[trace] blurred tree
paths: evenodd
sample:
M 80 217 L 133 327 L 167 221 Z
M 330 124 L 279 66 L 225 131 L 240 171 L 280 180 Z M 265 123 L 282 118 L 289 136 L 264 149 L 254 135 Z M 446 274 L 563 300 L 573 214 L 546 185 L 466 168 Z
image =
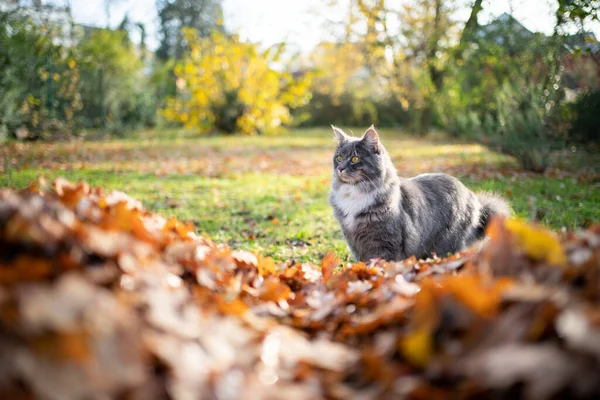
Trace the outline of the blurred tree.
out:
M 313 91 L 325 95 L 329 96 L 333 105 L 339 105 L 341 98 L 349 90 L 348 85 L 351 80 L 364 78 L 365 72 L 365 55 L 361 50 L 359 45 L 355 43 L 337 43 L 323 42 L 310 55 L 311 64 L 315 66 L 317 70 L 317 74 L 313 82 Z
M 443 0 L 419 0 L 413 3 L 405 4 L 401 11 L 402 26 L 401 31 L 406 50 L 406 57 L 413 62 L 425 72 L 418 82 L 422 96 L 422 103 L 419 107 L 419 118 L 417 124 L 418 131 L 423 134 L 429 130 L 434 116 L 435 101 L 443 86 L 447 68 L 451 55 L 450 50 L 457 35 L 456 24 L 451 17 L 455 10 L 450 2 Z
M 463 53 L 466 48 L 472 41 L 477 30 L 479 26 L 478 19 L 479 14 L 483 8 L 483 0 L 474 0 L 471 9 L 468 20 L 466 22 L 462 31 L 458 45 L 456 47 L 453 55 L 456 61 L 462 60 Z
M 359 126 L 371 124 L 398 125 L 406 121 L 407 117 L 401 106 L 391 92 L 387 79 L 383 79 L 381 75 L 372 73 L 366 58 L 371 52 L 364 51 L 364 43 L 350 42 L 345 41 L 340 43 L 323 42 L 310 54 L 308 63 L 312 66 L 314 74 L 311 87 L 312 97 L 311 102 L 299 111 L 309 114 L 306 121 L 315 124 L 325 125 L 330 123 L 349 126 Z M 385 70 L 387 64 L 383 62 L 380 66 L 380 74 L 389 73 L 389 68 Z
M 10 132 L 14 133 L 18 128 L 22 136 L 35 137 L 51 129 L 60 129 L 67 132 L 72 131 L 76 123 L 77 114 L 81 107 L 81 99 L 79 91 L 79 68 L 74 50 L 61 44 L 64 38 L 61 26 L 34 23 L 30 17 L 17 11 L 0 12 L 0 136 L 5 136 Z
M 593 142 L 596 146 L 600 146 L 600 117 L 598 111 L 600 108 L 600 89 L 583 92 L 571 106 L 573 113 L 573 122 L 570 128 L 570 139 L 576 142 L 587 144 Z
M 368 75 L 365 70 L 365 64 L 364 55 L 357 44 L 349 43 L 342 43 L 322 42 L 311 53 L 308 60 L 315 75 L 310 90 L 312 94 L 311 102 L 300 111 L 308 114 L 313 124 L 328 124 L 359 125 L 360 116 L 366 112 L 371 116 L 371 120 L 376 121 L 376 115 L 370 115 L 369 110 L 373 100 L 369 98 Z
M 445 127 L 455 134 L 477 140 L 497 150 L 515 156 L 525 169 L 543 171 L 548 165 L 552 151 L 564 145 L 568 127 L 564 122 L 562 104 L 565 96 L 561 60 L 561 55 L 565 51 L 559 36 L 548 37 L 528 31 L 510 15 L 505 14 L 490 23 L 475 30 L 470 45 L 463 48 L 461 57 L 449 64 L 447 72 L 450 76 L 437 100 L 439 115 Z
M 140 22 L 136 23 L 136 25 L 140 33 L 140 46 L 139 44 L 140 51 L 142 55 L 142 58 L 145 58 L 147 54 L 147 43 L 146 45 L 147 35 L 146 28 L 145 24 L 144 24 Z
M 183 56 L 187 46 L 183 32 L 183 28 L 191 28 L 195 29 L 200 37 L 208 37 L 213 29 L 222 29 L 222 0 L 157 0 L 157 7 L 160 24 L 160 44 L 156 54 L 159 59 L 166 60 L 170 58 L 181 59 Z
M 137 99 L 144 88 L 143 66 L 140 57 L 128 37 L 128 32 L 124 30 L 95 29 L 82 40 L 78 48 L 80 54 L 82 73 L 85 77 L 82 86 L 82 94 L 84 106 L 84 115 L 89 126 L 105 126 L 119 130 L 124 125 L 129 125 L 134 122 L 133 114 L 139 113 Z
M 584 23 L 588 21 L 600 21 L 600 1 L 596 0 L 558 0 L 558 8 L 556 12 L 556 19 L 557 17 L 556 25 L 559 26 L 571 21 L 583 26 Z
M 419 0 L 403 4 L 400 9 L 394 9 L 383 0 L 351 0 L 349 12 L 348 25 L 345 30 L 346 34 L 346 41 L 361 43 L 369 70 L 373 76 L 386 81 L 386 86 L 404 110 L 412 110 L 412 126 L 423 133 L 429 130 L 435 114 L 435 100 L 442 89 L 448 63 L 452 61 L 454 47 L 461 36 L 468 42 L 473 28 L 476 24 L 478 14 L 481 8 L 481 0 L 474 0 L 470 20 L 461 35 L 453 18 L 455 10 L 454 3 L 447 0 Z M 393 19 L 400 28 L 399 32 L 391 32 L 387 27 Z
M 599 77 L 597 68 L 590 65 L 598 53 L 598 43 L 589 32 L 565 37 L 556 33 L 551 37 L 530 32 L 509 14 L 503 14 L 487 25 L 480 26 L 477 19 L 484 6 L 483 0 L 471 0 L 467 22 L 461 27 L 455 20 L 455 3 L 447 0 L 415 0 L 394 8 L 384 0 L 349 0 L 347 24 L 343 30 L 344 42 L 353 46 L 353 61 L 363 62 L 372 82 L 384 82 L 384 87 L 411 116 L 412 125 L 423 134 L 435 122 L 456 134 L 469 137 L 517 158 L 525 168 L 540 171 L 546 168 L 553 150 L 565 145 L 566 140 L 592 138 L 597 125 L 590 110 L 596 103 L 595 87 Z M 600 4 L 597 0 L 558 0 L 557 24 L 576 22 L 582 30 L 586 21 L 597 21 Z M 344 99 L 360 104 L 362 97 L 348 91 L 363 90 L 351 84 L 356 75 L 342 73 L 329 79 L 315 78 L 315 99 L 322 102 L 321 108 L 326 108 L 325 87 L 335 94 L 335 87 L 345 87 Z M 589 94 L 573 107 L 566 107 L 566 86 L 579 93 L 585 87 Z M 589 54 L 589 59 L 566 57 L 567 49 L 585 49 Z M 369 93 L 365 98 L 373 100 L 372 109 L 379 110 L 386 96 L 376 97 Z M 581 121 L 569 136 L 571 114 L 576 115 Z M 341 54 L 336 56 L 345 63 L 354 67 Z M 397 31 L 390 30 L 388 26 L 400 26 Z M 334 108 L 336 98 L 332 96 L 330 105 Z M 336 68 L 321 60 L 330 70 Z M 340 3 L 332 0 L 338 9 Z
M 11 13 L 3 12 L 0 16 L 0 130 L 0 138 L 4 138 L 23 121 L 19 112 L 19 106 L 26 96 L 29 81 L 32 74 L 29 65 L 31 53 L 31 44 L 39 40 L 39 36 L 26 20 L 15 19 Z
M 307 103 L 310 98 L 310 74 L 295 77 L 285 70 L 274 69 L 272 65 L 280 61 L 281 54 L 284 48 L 283 44 L 261 51 L 256 44 L 243 42 L 235 35 L 229 36 L 218 30 L 214 30 L 208 38 L 203 38 L 195 29 L 184 28 L 185 40 L 191 49 L 176 66 L 174 71 L 177 78 L 178 96 L 169 98 L 163 113 L 166 119 L 182 123 L 187 127 L 206 132 L 214 129 L 230 133 L 238 132 L 243 134 L 264 133 L 271 133 L 281 126 L 292 122 L 290 108 L 297 108 Z
M 556 111 L 562 94 L 561 90 L 546 87 L 543 83 L 524 83 L 517 77 L 514 81 L 505 80 L 501 88 L 495 93 L 496 111 L 492 113 L 488 112 L 483 114 L 483 121 L 479 138 L 483 143 L 496 150 L 515 157 L 526 170 L 542 172 L 549 166 L 551 152 L 564 146 L 564 142 L 559 135 L 557 128 Z
M 110 29 L 111 10 L 114 6 L 123 1 L 121 0 L 103 0 L 104 4 L 106 19 L 106 27 Z

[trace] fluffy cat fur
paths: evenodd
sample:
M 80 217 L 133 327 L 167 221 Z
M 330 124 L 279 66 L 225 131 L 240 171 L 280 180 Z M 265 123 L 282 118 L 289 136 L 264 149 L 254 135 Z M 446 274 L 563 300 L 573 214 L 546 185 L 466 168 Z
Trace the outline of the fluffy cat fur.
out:
M 399 177 L 386 150 L 372 125 L 361 138 L 350 137 L 338 128 L 333 127 L 338 143 L 333 159 L 333 175 L 330 201 L 345 238 L 356 259 L 363 262 L 377 257 L 387 260 L 402 260 L 411 256 L 425 258 L 435 254 L 442 256 L 459 251 L 484 238 L 484 230 L 493 215 L 506 216 L 510 214 L 509 207 L 503 199 L 490 193 L 475 193 L 466 188 L 457 178 L 441 173 L 424 174 L 408 179 Z

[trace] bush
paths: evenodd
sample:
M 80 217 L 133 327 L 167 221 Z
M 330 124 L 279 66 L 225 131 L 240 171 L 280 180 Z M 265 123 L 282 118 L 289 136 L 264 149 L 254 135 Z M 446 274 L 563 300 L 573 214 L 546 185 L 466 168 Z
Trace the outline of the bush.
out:
M 29 132 L 29 137 L 44 137 L 47 133 L 58 132 L 62 135 L 72 133 L 82 127 L 102 127 L 114 132 L 137 127 L 154 124 L 156 109 L 156 96 L 143 73 L 143 64 L 140 56 L 130 41 L 127 31 L 121 30 L 95 29 L 78 38 L 75 45 L 64 44 L 63 27 L 50 23 L 42 25 L 33 22 L 28 16 L 15 12 L 0 12 L 0 104 L 0 137 L 20 130 Z
M 129 39 L 127 31 L 121 30 L 96 29 L 84 37 L 78 46 L 79 55 L 81 59 L 82 79 L 81 89 L 83 102 L 85 106 L 82 114 L 86 125 L 92 127 L 102 127 L 114 133 L 119 133 L 129 129 L 153 124 L 156 107 L 156 101 L 148 77 L 143 73 L 144 64 L 142 58 Z
M 600 143 L 600 89 L 589 91 L 579 96 L 575 102 L 570 106 L 573 113 L 573 122 L 569 134 L 569 139 L 573 140 L 580 143 Z
M 515 42 L 514 46 L 497 42 L 496 36 L 478 39 L 469 51 L 469 56 L 459 60 L 448 72 L 451 76 L 438 99 L 436 111 L 443 126 L 455 136 L 477 140 L 494 149 L 515 157 L 526 170 L 543 171 L 548 167 L 553 150 L 564 147 L 568 134 L 570 113 L 564 100 L 564 77 L 561 73 L 560 59 L 564 51 L 561 38 L 532 35 L 529 39 Z
M 531 84 L 522 86 L 506 82 L 496 94 L 494 107 L 488 112 L 480 113 L 470 110 L 458 111 L 452 121 L 452 128 L 455 135 L 465 138 L 478 141 L 495 150 L 515 157 L 524 169 L 537 172 L 543 172 L 549 165 L 551 152 L 564 146 L 565 141 L 561 130 L 565 126 L 560 104 L 557 100 L 561 93 L 556 90 L 552 91 L 544 90 L 542 85 Z
M 37 41 L 38 37 L 28 21 L 21 19 L 17 19 L 9 13 L 2 12 L 0 16 L 0 65 L 3 65 L 0 69 L 0 135 L 6 137 L 23 122 L 19 110 L 19 105 L 25 97 L 28 82 L 27 75 L 29 59 L 27 57 L 31 51 L 28 43 Z
M 554 109 L 557 103 L 558 91 L 549 91 L 541 85 L 530 84 L 522 87 L 507 82 L 496 96 L 497 110 L 496 114 L 489 114 L 485 115 L 481 128 L 483 142 L 499 151 L 516 157 L 525 169 L 542 173 L 548 166 L 550 153 L 554 150 L 564 146 L 564 142 L 553 128 L 554 122 Z
M 31 18 L 16 11 L 0 12 L 0 89 L 0 130 L 5 135 L 13 133 L 18 129 L 29 132 L 29 137 L 38 137 L 51 130 L 59 129 L 64 133 L 71 133 L 77 124 L 78 113 L 82 107 L 79 89 L 79 67 L 73 49 L 61 44 L 63 26 L 40 25 L 33 22 Z
M 245 134 L 275 132 L 280 126 L 292 123 L 292 115 L 289 110 L 305 105 L 310 98 L 310 74 L 294 77 L 290 72 L 273 69 L 273 64 L 280 61 L 283 45 L 261 51 L 256 44 L 244 42 L 234 35 L 227 35 L 218 30 L 213 31 L 209 38 L 200 38 L 195 30 L 188 29 L 184 32 L 191 51 L 175 66 L 178 94 L 169 98 L 162 113 L 167 120 L 179 122 L 188 128 L 193 128 L 205 132 L 217 130 L 229 133 L 239 132 Z

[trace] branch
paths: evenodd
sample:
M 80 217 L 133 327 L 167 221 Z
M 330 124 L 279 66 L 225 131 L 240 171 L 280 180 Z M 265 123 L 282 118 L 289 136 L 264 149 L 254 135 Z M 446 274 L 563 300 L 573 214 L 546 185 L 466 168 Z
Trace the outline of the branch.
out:
M 472 7 L 470 15 L 463 29 L 459 43 L 455 53 L 455 57 L 457 60 L 462 59 L 462 52 L 467 43 L 472 40 L 472 36 L 474 32 L 478 26 L 478 16 L 479 12 L 483 9 L 482 4 L 483 0 L 475 0 L 475 1 Z

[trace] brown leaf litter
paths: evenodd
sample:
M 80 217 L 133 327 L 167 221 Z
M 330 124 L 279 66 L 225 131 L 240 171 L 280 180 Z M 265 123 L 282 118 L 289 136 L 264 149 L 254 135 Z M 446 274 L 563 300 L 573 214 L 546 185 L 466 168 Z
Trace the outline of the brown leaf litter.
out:
M 197 234 L 193 225 L 147 212 L 140 203 L 124 194 L 57 179 L 49 189 L 42 181 L 23 191 L 0 191 L 0 398 L 16 399 L 128 398 L 219 399 L 380 399 L 463 399 L 518 397 L 528 399 L 600 397 L 600 226 L 558 237 L 538 227 L 514 220 L 493 222 L 487 244 L 448 257 L 390 263 L 381 260 L 342 266 L 332 253 L 327 255 L 320 265 L 291 263 L 275 264 L 272 259 L 219 245 Z

